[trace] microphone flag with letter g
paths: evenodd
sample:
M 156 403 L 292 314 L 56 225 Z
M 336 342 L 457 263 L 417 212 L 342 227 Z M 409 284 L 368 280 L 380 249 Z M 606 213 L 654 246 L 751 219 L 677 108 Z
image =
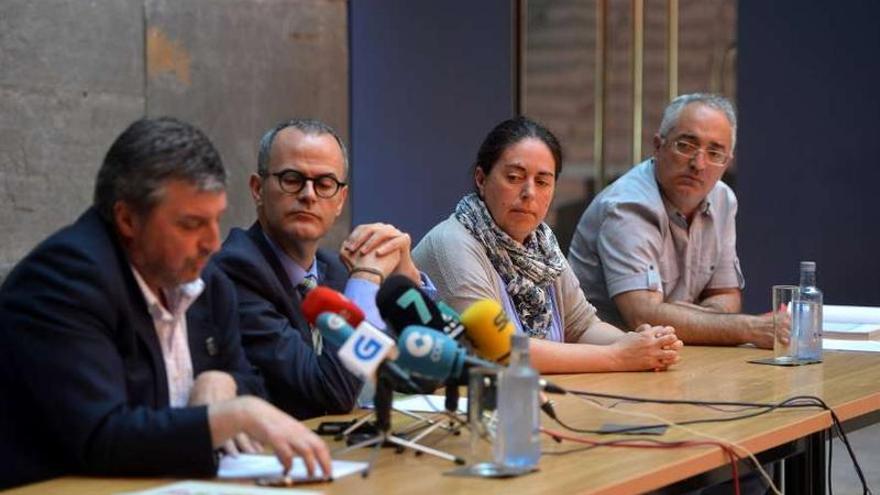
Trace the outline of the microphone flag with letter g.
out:
M 363 380 L 368 380 L 375 376 L 378 368 L 382 363 L 395 349 L 395 341 L 390 337 L 371 325 L 361 324 L 350 338 L 348 338 L 338 351 L 339 358 L 351 372 Z

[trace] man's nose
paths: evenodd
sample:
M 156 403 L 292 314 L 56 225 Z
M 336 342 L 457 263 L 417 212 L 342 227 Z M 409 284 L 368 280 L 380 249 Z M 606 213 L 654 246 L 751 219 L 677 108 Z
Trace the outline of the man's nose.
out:
M 208 226 L 201 240 L 201 249 L 206 252 L 210 253 L 214 253 L 218 251 L 221 243 L 220 238 L 220 225 L 219 221 L 212 221 Z
M 698 170 L 704 170 L 708 165 L 707 156 L 706 151 L 702 149 L 698 149 L 691 158 L 689 162 L 690 166 Z
M 317 195 L 314 188 L 314 181 L 310 180 L 306 180 L 301 190 L 297 194 L 297 196 L 300 200 L 308 202 L 313 202 L 317 200 Z

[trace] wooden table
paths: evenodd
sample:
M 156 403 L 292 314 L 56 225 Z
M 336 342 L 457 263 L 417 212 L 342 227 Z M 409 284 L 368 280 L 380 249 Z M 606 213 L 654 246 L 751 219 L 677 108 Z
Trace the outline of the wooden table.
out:
M 552 455 L 578 446 L 569 442 L 558 444 L 545 436 L 539 472 L 516 479 L 490 480 L 444 476 L 454 465 L 441 459 L 384 449 L 368 479 L 352 476 L 327 484 L 302 487 L 332 493 L 472 494 L 521 494 L 570 493 L 623 494 L 658 490 L 672 493 L 707 473 L 728 473 L 726 457 L 718 447 L 700 447 L 670 450 L 629 449 L 602 447 L 567 455 Z M 874 416 L 880 411 L 880 354 L 826 352 L 824 364 L 801 367 L 776 367 L 745 363 L 750 359 L 769 356 L 771 352 L 747 348 L 686 347 L 681 364 L 666 372 L 584 374 L 552 376 L 554 382 L 567 388 L 645 397 L 715 401 L 777 402 L 795 395 L 816 395 L 833 407 L 842 421 Z M 787 458 L 787 469 L 800 475 L 800 486 L 788 484 L 788 493 L 804 493 L 814 488 L 824 493 L 824 449 L 831 420 L 828 412 L 817 409 L 789 409 L 734 422 L 695 425 L 689 428 L 731 441 L 771 459 Z M 656 414 L 675 421 L 699 418 L 728 416 L 734 414 L 693 406 L 622 403 L 606 411 L 570 395 L 557 399 L 557 412 L 564 421 L 579 428 L 598 428 L 604 423 L 645 423 L 622 414 L 629 411 Z M 65 477 L 14 489 L 9 494 L 100 494 L 143 489 L 174 481 L 155 479 L 120 479 Z M 442 438 L 434 447 L 464 455 L 468 453 L 469 433 Z M 671 427 L 661 440 L 699 439 L 689 433 Z M 345 458 L 365 459 L 370 452 L 356 452 Z M 544 427 L 560 429 L 545 416 Z M 590 436 L 595 439 L 606 440 L 623 436 Z M 835 452 L 835 459 L 846 455 L 842 452 Z

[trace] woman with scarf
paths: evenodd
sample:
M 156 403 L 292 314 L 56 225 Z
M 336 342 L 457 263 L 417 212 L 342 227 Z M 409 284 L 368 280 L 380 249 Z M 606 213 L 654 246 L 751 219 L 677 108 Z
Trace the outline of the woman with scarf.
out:
M 518 117 L 500 123 L 488 135 L 478 151 L 474 175 L 476 191 L 463 197 L 450 217 L 433 228 L 412 251 L 416 264 L 431 277 L 442 299 L 460 312 L 481 299 L 492 299 L 500 302 L 519 332 L 531 336 L 530 352 L 533 365 L 541 373 L 562 373 L 664 369 L 678 361 L 678 350 L 682 345 L 671 327 L 641 326 L 634 332 L 624 332 L 598 319 L 594 307 L 588 303 L 550 228 L 543 222 L 551 203 L 562 162 L 562 151 L 557 139 L 543 126 L 525 117 Z

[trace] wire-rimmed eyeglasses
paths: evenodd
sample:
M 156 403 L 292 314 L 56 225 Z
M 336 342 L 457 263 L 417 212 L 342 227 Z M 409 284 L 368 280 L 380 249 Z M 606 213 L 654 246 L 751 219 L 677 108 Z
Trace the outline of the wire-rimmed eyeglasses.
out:
M 718 149 L 704 149 L 689 141 L 681 139 L 678 139 L 671 142 L 671 147 L 673 151 L 679 155 L 688 159 L 688 160 L 695 159 L 700 152 L 704 154 L 706 162 L 710 165 L 718 167 L 722 167 L 726 164 L 730 157 L 726 152 Z

